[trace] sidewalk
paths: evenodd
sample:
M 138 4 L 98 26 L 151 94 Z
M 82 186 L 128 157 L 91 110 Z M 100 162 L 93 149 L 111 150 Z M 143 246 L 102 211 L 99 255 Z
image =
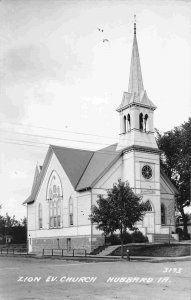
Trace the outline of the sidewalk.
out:
M 47 255 L 43 256 L 38 254 L 25 254 L 25 253 L 13 255 L 12 253 L 8 254 L 1 254 L 0 257 L 8 256 L 15 257 L 35 258 L 36 259 L 48 259 L 69 260 L 77 261 L 92 262 L 111 262 L 120 261 L 129 262 L 126 257 L 122 258 L 119 256 L 99 256 L 95 255 L 79 256 L 62 256 L 64 257 L 57 255 L 53 256 Z M 158 263 L 167 262 L 186 261 L 191 261 L 191 256 L 171 257 L 162 257 L 134 256 L 130 256 L 130 262 L 143 262 Z

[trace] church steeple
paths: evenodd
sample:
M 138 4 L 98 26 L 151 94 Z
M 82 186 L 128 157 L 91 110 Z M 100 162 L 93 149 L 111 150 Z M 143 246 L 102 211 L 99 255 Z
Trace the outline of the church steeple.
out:
M 131 93 L 140 93 L 144 91 L 143 82 L 142 77 L 140 60 L 139 55 L 137 40 L 136 35 L 136 19 L 134 19 L 134 36 L 132 53 L 131 60 L 130 74 L 129 79 L 129 83 L 128 92 Z M 133 17 L 136 18 L 136 16 Z
M 136 21 L 134 18 L 134 32 L 132 53 L 130 69 L 129 81 L 128 92 L 124 92 L 121 104 L 117 109 L 120 115 L 120 140 L 118 145 L 118 149 L 135 145 L 143 147 L 157 148 L 157 146 L 154 135 L 153 114 L 156 107 L 153 103 L 148 97 L 145 88 L 144 90 L 141 68 L 138 46 L 136 34 Z

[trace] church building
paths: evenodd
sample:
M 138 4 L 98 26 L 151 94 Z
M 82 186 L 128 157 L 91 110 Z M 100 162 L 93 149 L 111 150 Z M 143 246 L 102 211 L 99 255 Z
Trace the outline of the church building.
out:
M 99 194 L 107 195 L 107 191 L 120 179 L 128 182 L 135 193 L 143 196 L 143 201 L 148 203 L 148 210 L 145 215 L 143 221 L 138 222 L 136 226 L 143 234 L 147 236 L 150 242 L 164 241 L 167 236 L 175 230 L 175 223 L 174 210 L 176 189 L 160 167 L 160 153 L 155 139 L 153 122 L 156 106 L 148 97 L 146 90 L 144 89 L 137 41 L 136 32 L 136 23 L 134 23 L 134 33 L 128 92 L 124 92 L 121 103 L 117 109 L 120 121 L 120 130 L 118 143 L 97 151 L 82 150 L 50 145 L 42 167 L 37 166 L 35 173 L 31 194 L 24 202 L 27 206 L 28 238 L 29 252 L 41 252 L 43 248 L 48 249 L 56 248 L 69 249 L 85 249 L 90 252 L 105 242 L 102 232 L 96 229 L 96 224 L 92 224 L 89 218 L 92 205 L 96 204 Z

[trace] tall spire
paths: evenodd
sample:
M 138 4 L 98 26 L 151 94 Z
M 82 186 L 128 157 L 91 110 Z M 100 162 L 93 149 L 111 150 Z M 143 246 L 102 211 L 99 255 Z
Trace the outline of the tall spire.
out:
M 130 72 L 129 83 L 128 92 L 131 93 L 140 93 L 144 91 L 142 76 L 141 69 L 139 54 L 137 41 L 136 34 L 136 15 L 134 15 L 134 36 L 132 53 L 131 62 Z
M 134 15 L 134 35 L 136 35 L 136 15 Z

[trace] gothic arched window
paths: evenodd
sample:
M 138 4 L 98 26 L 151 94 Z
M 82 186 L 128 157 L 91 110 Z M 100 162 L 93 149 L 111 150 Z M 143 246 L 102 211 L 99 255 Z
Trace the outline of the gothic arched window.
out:
M 125 134 L 127 130 L 126 117 L 125 115 L 123 119 L 124 121 L 124 132 Z
M 50 177 L 48 185 L 47 194 L 47 199 L 49 202 L 49 227 L 52 228 L 56 228 L 61 227 L 61 207 L 62 201 L 61 203 L 62 195 L 62 189 L 61 182 L 59 177 L 55 171 L 53 171 Z
M 128 130 L 131 130 L 131 123 L 130 114 L 128 114 L 127 117 L 127 126 Z
M 69 202 L 69 225 L 73 225 L 73 201 L 72 197 L 70 197 Z
M 142 132 L 143 128 L 143 115 L 144 114 L 140 113 L 139 118 L 139 128 Z
M 146 202 L 147 207 L 147 211 L 152 211 L 152 207 L 150 201 L 148 199 Z
M 165 205 L 163 204 L 161 204 L 161 224 L 164 225 L 166 224 L 166 220 L 165 211 Z
M 144 118 L 144 130 L 147 131 L 147 125 L 148 115 L 146 114 Z
M 38 208 L 39 222 L 39 229 L 42 229 L 42 204 L 40 203 Z

